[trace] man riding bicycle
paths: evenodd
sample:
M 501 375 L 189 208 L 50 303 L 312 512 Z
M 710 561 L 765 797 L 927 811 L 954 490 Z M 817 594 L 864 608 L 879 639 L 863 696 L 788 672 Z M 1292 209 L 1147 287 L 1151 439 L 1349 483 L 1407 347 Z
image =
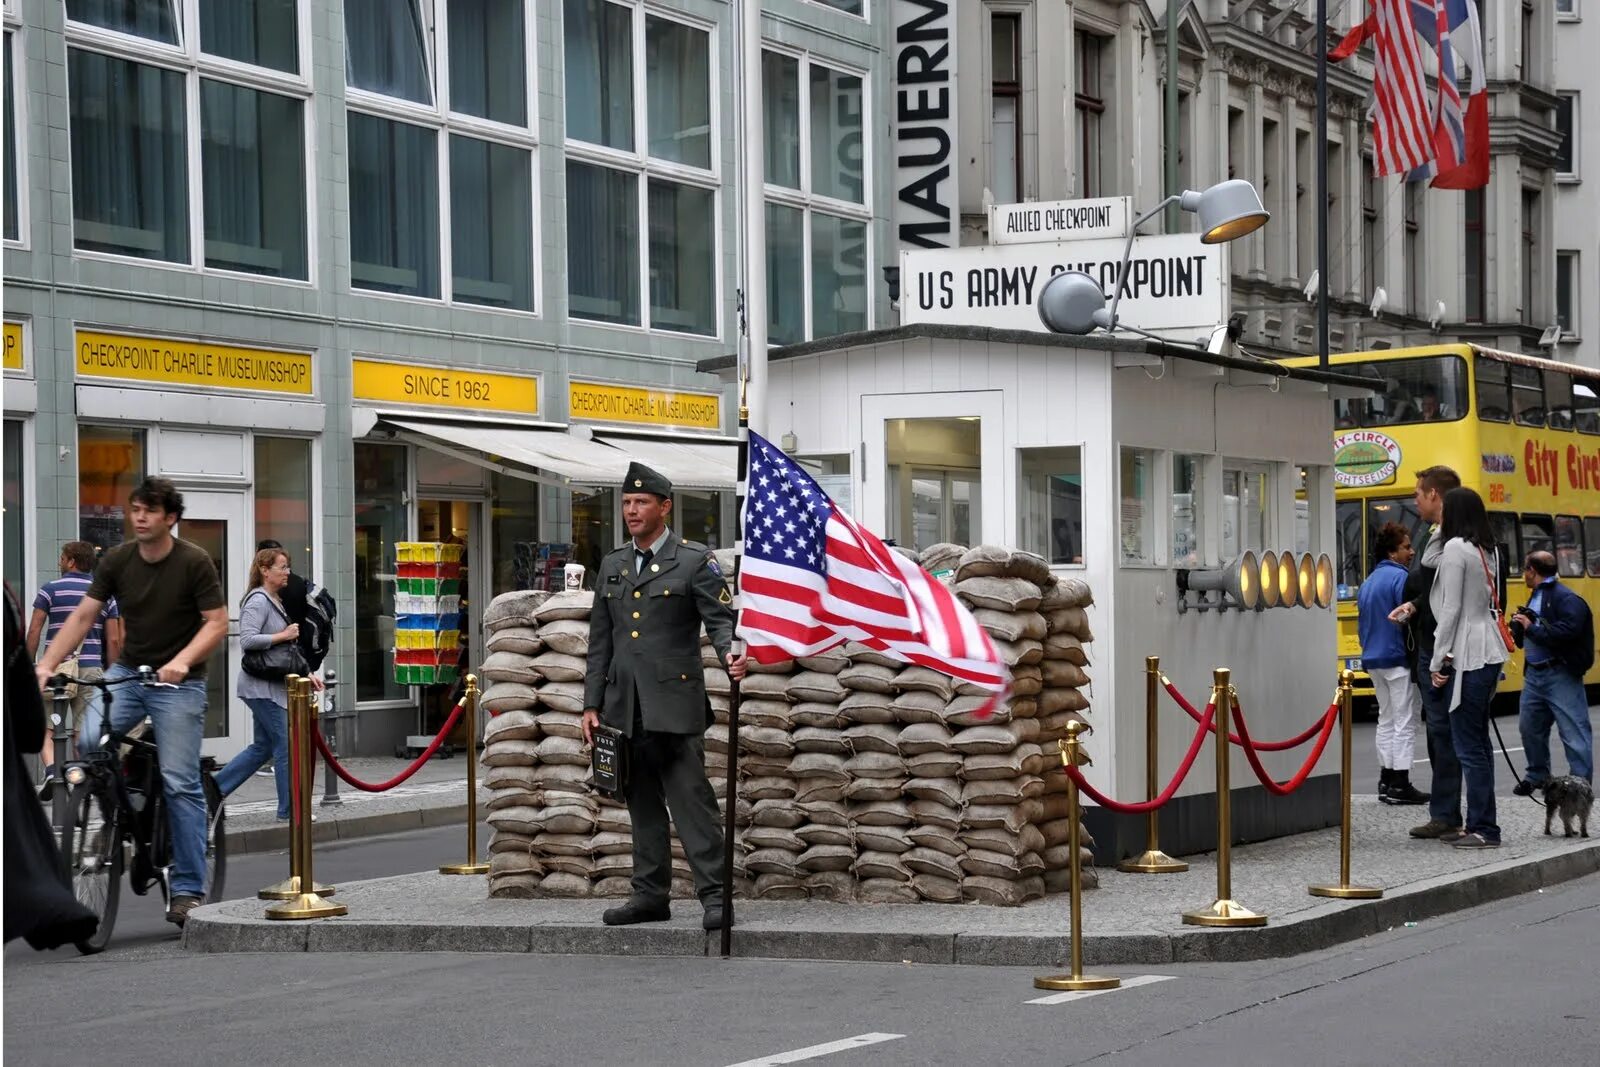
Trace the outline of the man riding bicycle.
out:
M 74 651 L 106 602 L 115 596 L 126 624 L 122 655 L 105 676 L 110 684 L 136 675 L 139 664 L 156 665 L 157 687 L 130 686 L 113 706 L 111 728 L 121 733 L 148 715 L 155 729 L 174 856 L 167 920 L 181 927 L 204 899 L 207 816 L 200 767 L 206 700 L 205 668 L 208 657 L 227 635 L 228 613 L 215 566 L 205 550 L 172 535 L 184 509 L 182 496 L 167 478 L 147 478 L 130 494 L 128 518 L 136 539 L 104 553 L 89 589 L 51 642 L 36 668 L 43 689 L 63 659 Z M 98 747 L 102 728 L 99 722 L 86 722 L 81 737 L 83 748 Z

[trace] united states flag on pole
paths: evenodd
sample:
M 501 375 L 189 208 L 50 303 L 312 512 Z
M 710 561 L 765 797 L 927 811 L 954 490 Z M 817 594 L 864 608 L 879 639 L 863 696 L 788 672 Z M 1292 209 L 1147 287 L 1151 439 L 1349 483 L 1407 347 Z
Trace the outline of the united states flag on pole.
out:
M 764 663 L 815 654 L 851 639 L 908 663 L 925 666 L 994 692 L 990 709 L 1006 696 L 1010 678 L 993 641 L 948 588 L 847 517 L 805 471 L 754 431 L 749 436 L 750 471 L 744 515 L 744 553 L 739 572 L 740 605 L 739 634 L 747 643 L 749 657 Z

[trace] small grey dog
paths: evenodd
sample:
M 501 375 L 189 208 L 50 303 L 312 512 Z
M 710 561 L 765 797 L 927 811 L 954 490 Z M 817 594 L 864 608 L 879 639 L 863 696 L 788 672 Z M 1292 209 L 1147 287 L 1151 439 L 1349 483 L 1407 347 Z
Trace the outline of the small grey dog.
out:
M 1582 778 L 1568 775 L 1548 780 L 1540 786 L 1547 810 L 1545 829 L 1545 835 L 1552 835 L 1552 821 L 1558 813 L 1563 823 L 1565 837 L 1573 836 L 1573 818 L 1578 820 L 1580 836 L 1588 838 L 1587 821 L 1594 802 L 1592 785 Z

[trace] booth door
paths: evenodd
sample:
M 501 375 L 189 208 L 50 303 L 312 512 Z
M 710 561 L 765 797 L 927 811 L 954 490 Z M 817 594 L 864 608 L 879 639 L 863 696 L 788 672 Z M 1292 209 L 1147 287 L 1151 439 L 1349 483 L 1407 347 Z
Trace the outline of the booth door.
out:
M 1005 513 L 1004 395 L 997 391 L 869 395 L 862 398 L 862 435 L 866 448 L 858 494 L 858 517 L 869 529 L 900 545 L 922 549 L 945 540 L 963 544 L 1006 543 L 1010 534 Z

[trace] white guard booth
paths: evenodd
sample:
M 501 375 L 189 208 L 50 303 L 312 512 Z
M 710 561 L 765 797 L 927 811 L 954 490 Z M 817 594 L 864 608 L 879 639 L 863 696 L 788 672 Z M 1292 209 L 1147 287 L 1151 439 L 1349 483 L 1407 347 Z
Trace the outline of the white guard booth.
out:
M 1246 552 L 1333 554 L 1332 399 L 1369 392 L 1368 380 L 1152 341 L 922 323 L 771 350 L 767 437 L 804 462 L 841 506 L 882 536 L 919 548 L 940 542 L 1001 544 L 1042 554 L 1057 572 L 1087 579 L 1097 598 L 1092 610 L 1090 780 L 1119 800 L 1145 797 L 1145 662 L 1150 655 L 1198 708 L 1205 705 L 1214 667 L 1230 667 L 1252 734 L 1263 741 L 1299 734 L 1326 710 L 1334 695 L 1335 612 L 1315 606 L 1223 611 L 1196 608 L 1197 593 L 1179 597 L 1184 573 L 1217 569 Z M 1258 785 L 1241 755 L 1232 760 L 1236 839 L 1253 840 L 1337 823 L 1337 744 L 1331 742 L 1308 783 L 1289 798 L 1274 798 Z M 1173 804 L 1164 809 L 1162 845 L 1175 852 L 1214 848 L 1214 757 L 1208 744 Z M 1145 820 L 1095 812 L 1089 819 L 1103 860 L 1142 852 Z M 1163 695 L 1158 760 L 1163 780 L 1173 772 L 1196 731 L 1193 721 Z M 1276 778 L 1288 778 L 1311 751 L 1309 745 L 1264 760 Z M 733 375 L 731 358 L 702 363 L 702 369 Z

